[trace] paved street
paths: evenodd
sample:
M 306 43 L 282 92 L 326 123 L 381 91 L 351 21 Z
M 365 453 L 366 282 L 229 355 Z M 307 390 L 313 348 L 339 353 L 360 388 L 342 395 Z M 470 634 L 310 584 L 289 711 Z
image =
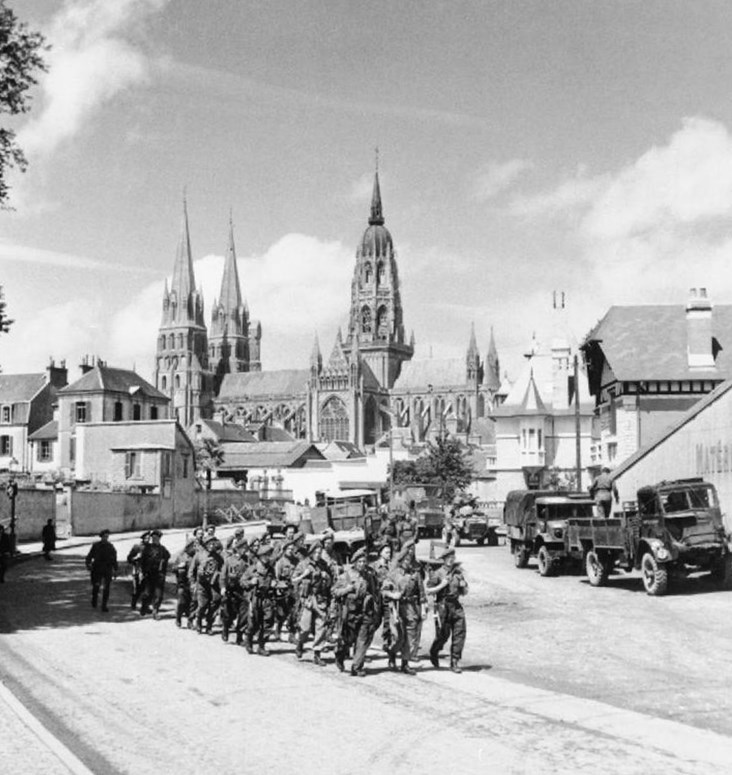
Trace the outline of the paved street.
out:
M 313 772 L 328 773 L 494 772 L 703 773 L 723 771 L 732 759 L 732 673 L 728 646 L 732 633 L 728 612 L 732 593 L 718 591 L 703 578 L 687 581 L 676 595 L 654 600 L 643 594 L 639 578 L 617 574 L 607 589 L 592 589 L 580 575 L 543 579 L 533 569 L 515 570 L 506 547 L 486 548 L 467 546 L 458 550 L 472 588 L 467 605 L 468 637 L 463 676 L 431 669 L 424 661 L 416 678 L 390 673 L 382 654 L 374 648 L 365 680 L 313 665 L 309 655 L 299 664 L 289 644 L 274 644 L 270 659 L 248 656 L 241 648 L 173 627 L 170 598 L 163 621 L 143 620 L 128 608 L 127 583 L 121 576 L 113 590 L 111 610 L 106 616 L 90 607 L 83 546 L 60 551 L 52 564 L 35 557 L 14 566 L 0 592 L 0 674 L 11 699 L 0 693 L 0 724 L 12 734 L 7 761 L 16 772 L 74 772 L 74 759 L 60 760 L 64 750 L 92 772 L 265 773 Z M 14 697 L 56 742 L 33 730 L 11 705 Z M 182 544 L 182 533 L 163 539 L 172 551 Z M 131 541 L 115 541 L 123 557 Z M 426 650 L 430 640 L 427 624 L 422 643 Z

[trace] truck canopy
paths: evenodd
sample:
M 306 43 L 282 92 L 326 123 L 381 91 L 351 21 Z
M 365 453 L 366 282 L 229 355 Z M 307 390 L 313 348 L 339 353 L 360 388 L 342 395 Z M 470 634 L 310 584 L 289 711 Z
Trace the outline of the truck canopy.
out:
M 586 493 L 576 492 L 570 492 L 531 490 L 510 491 L 506 498 L 504 510 L 504 524 L 522 528 L 536 516 L 536 510 L 544 509 L 546 518 L 565 519 L 573 517 L 588 517 L 593 515 L 594 502 Z

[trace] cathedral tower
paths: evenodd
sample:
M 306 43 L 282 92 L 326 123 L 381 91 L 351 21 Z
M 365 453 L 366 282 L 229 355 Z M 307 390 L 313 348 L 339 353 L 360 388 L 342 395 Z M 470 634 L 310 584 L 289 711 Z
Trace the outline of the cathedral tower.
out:
M 212 410 L 213 386 L 213 376 L 208 367 L 208 352 L 202 293 L 195 286 L 189 231 L 187 208 L 184 198 L 181 234 L 175 260 L 172 282 L 169 289 L 166 279 L 163 301 L 163 312 L 158 338 L 155 374 L 155 386 L 171 399 L 171 412 L 186 429 L 198 418 L 210 416 Z
M 369 223 L 356 253 L 356 264 L 353 278 L 349 328 L 343 351 L 350 355 L 356 346 L 360 350 L 361 359 L 366 362 L 382 389 L 391 389 L 401 370 L 402 363 L 412 358 L 414 345 L 405 341 L 402 307 L 396 258 L 391 235 L 384 225 L 378 170 L 378 165 L 375 174 Z
M 209 357 L 212 370 L 215 376 L 215 389 L 217 393 L 224 374 L 250 371 L 250 350 L 249 341 L 250 325 L 248 309 L 242 299 L 237 263 L 232 222 L 230 218 L 228 243 L 219 298 L 213 305 L 209 341 Z

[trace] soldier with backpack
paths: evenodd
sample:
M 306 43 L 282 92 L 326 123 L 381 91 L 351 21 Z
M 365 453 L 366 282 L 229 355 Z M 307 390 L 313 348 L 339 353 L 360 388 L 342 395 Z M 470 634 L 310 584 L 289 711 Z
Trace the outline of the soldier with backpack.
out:
M 221 601 L 220 586 L 220 574 L 223 563 L 222 553 L 223 547 L 214 535 L 208 535 L 204 540 L 203 546 L 196 554 L 192 562 L 191 575 L 195 580 L 197 593 L 196 629 L 199 634 L 203 633 L 204 619 L 206 632 L 211 635 L 214 620 Z

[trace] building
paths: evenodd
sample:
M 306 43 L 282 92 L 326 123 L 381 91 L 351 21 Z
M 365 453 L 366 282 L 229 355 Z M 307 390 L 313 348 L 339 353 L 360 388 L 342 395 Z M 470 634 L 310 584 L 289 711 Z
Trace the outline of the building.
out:
M 688 409 L 732 374 L 732 304 L 713 307 L 705 288 L 692 288 L 686 305 L 613 306 L 585 338 L 582 348 L 586 364 L 590 391 L 595 400 L 595 418 L 592 453 L 594 466 L 617 465 L 684 414 Z
M 679 478 L 702 477 L 716 486 L 720 500 L 721 509 L 727 531 L 732 531 L 732 380 L 728 380 L 699 400 L 670 425 L 660 432 L 614 469 L 613 474 L 619 493 L 619 503 L 635 500 L 637 491 L 642 486 Z
M 55 451 L 52 438 L 46 439 L 47 444 L 40 444 L 32 451 L 29 443 L 30 437 L 53 420 L 57 392 L 67 384 L 67 371 L 64 361 L 57 367 L 52 360 L 44 373 L 22 374 L 12 375 L 0 374 L 0 469 L 8 470 L 13 467 L 20 471 L 30 471 L 35 455 L 42 464 L 54 458 Z
M 328 357 L 324 358 L 316 336 L 309 363 L 299 368 L 261 370 L 261 324 L 251 320 L 241 292 L 231 227 L 220 295 L 214 306 L 210 331 L 205 329 L 201 295 L 195 288 L 186 208 L 171 286 L 165 288 L 156 359 L 156 387 L 171 398 L 174 413 L 188 428 L 201 417 L 240 423 L 249 428 L 267 426 L 284 429 L 292 438 L 316 442 L 344 441 L 363 449 L 375 445 L 392 426 L 409 430 L 419 442 L 444 430 L 470 436 L 472 422 L 489 414 L 499 387 L 498 357 L 492 335 L 486 368 L 481 358 L 473 331 L 464 362 L 414 361 L 415 335 L 406 336 L 396 249 L 391 234 L 385 225 L 378 171 L 375 175 L 367 226 L 357 247 L 346 332 L 338 331 Z
M 554 320 L 555 335 L 548 347 L 542 347 L 535 338 L 526 357 L 526 363 L 501 404 L 494 410 L 496 449 L 495 463 L 496 487 L 493 500 L 504 501 L 507 493 L 514 489 L 551 487 L 586 488 L 590 482 L 587 470 L 591 463 L 590 454 L 593 403 L 588 390 L 586 376 L 569 337 L 564 331 L 563 321 Z M 579 437 L 581 481 L 577 482 L 577 445 Z M 555 318 L 561 318 L 560 310 L 555 310 Z M 573 368 L 577 361 L 577 377 Z
M 80 446 L 84 439 L 83 428 L 92 423 L 102 425 L 120 423 L 138 423 L 168 419 L 170 399 L 133 371 L 109 367 L 101 360 L 91 363 L 86 359 L 81 365 L 82 377 L 58 391 L 58 424 L 59 468 L 67 476 L 78 479 L 88 479 L 88 470 L 77 466 L 87 455 Z

